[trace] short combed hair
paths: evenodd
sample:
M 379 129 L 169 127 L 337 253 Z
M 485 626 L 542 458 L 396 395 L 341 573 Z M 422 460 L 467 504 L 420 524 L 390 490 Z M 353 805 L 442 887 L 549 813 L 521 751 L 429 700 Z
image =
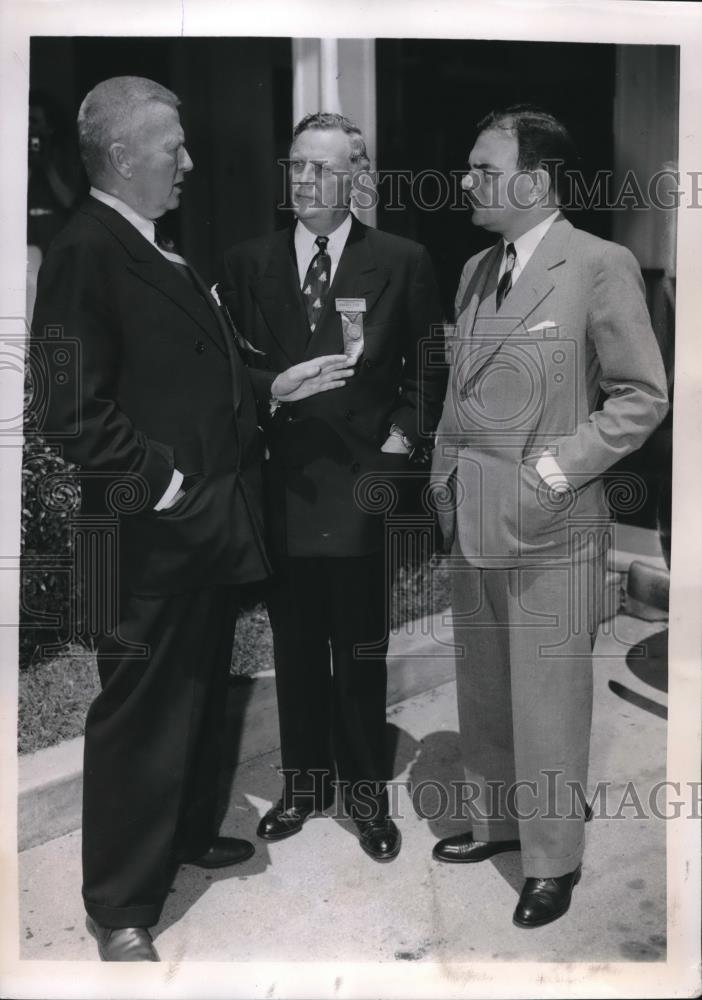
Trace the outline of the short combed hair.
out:
M 476 125 L 478 134 L 491 130 L 504 130 L 516 136 L 518 144 L 518 169 L 528 171 L 541 167 L 547 170 L 559 201 L 563 202 L 566 196 L 567 173 L 577 167 L 579 158 L 575 145 L 566 127 L 550 113 L 533 105 L 519 104 L 491 112 Z
M 149 79 L 135 76 L 122 76 L 110 78 L 99 83 L 86 95 L 80 107 L 77 120 L 80 151 L 88 175 L 91 180 L 100 176 L 106 166 L 108 149 L 113 142 L 122 141 L 128 136 L 139 112 L 150 104 L 158 103 L 177 108 L 180 102 L 176 95 L 165 87 Z
M 317 112 L 306 115 L 294 128 L 292 139 L 293 143 L 298 136 L 304 132 L 312 129 L 329 130 L 340 130 L 349 136 L 350 144 L 350 159 L 352 163 L 360 165 L 361 169 L 368 170 L 370 163 L 365 142 L 361 130 L 352 120 L 338 113 L 324 112 Z

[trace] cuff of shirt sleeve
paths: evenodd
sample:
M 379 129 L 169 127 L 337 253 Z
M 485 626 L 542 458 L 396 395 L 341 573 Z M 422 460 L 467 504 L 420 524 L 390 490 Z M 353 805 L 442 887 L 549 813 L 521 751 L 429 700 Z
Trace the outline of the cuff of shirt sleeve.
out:
M 184 478 L 183 474 L 175 468 L 170 483 L 167 489 L 158 502 L 154 507 L 154 511 L 159 511 L 167 507 L 175 497 L 182 485 Z
M 536 463 L 535 468 L 541 479 L 545 481 L 550 488 L 559 491 L 564 491 L 570 488 L 570 484 L 568 480 L 554 457 L 548 449 L 546 449 Z

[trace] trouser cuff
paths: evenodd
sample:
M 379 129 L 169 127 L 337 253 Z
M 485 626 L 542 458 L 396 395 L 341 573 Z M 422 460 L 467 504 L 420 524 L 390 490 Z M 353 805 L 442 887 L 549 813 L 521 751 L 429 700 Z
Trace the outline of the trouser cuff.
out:
M 503 821 L 491 822 L 481 821 L 471 822 L 471 830 L 474 840 L 482 842 L 495 842 L 519 839 L 519 828 L 517 823 L 511 823 Z
M 84 898 L 84 903 L 87 914 L 101 927 L 113 929 L 121 929 L 129 927 L 139 927 L 144 928 L 153 926 L 158 923 L 162 911 L 163 903 L 146 904 L 123 907 L 112 907 L 93 903 Z
M 578 848 L 567 855 L 559 858 L 552 858 L 533 856 L 525 856 L 522 852 L 522 864 L 524 878 L 556 878 L 573 872 L 582 861 L 585 844 L 581 843 Z

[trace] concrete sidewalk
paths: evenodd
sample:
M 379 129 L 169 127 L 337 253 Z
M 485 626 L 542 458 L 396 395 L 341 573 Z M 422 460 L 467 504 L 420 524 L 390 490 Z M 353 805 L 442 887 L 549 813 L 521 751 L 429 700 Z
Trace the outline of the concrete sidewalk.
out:
M 644 806 L 655 783 L 665 779 L 666 659 L 635 657 L 632 647 L 651 635 L 651 653 L 665 650 L 665 624 L 618 616 L 598 638 L 595 660 L 595 699 L 590 775 L 592 788 L 600 781 L 610 782 L 606 803 L 595 804 L 595 817 L 588 827 L 583 877 L 568 916 L 544 928 L 528 932 L 512 926 L 511 917 L 522 883 L 518 854 L 507 854 L 474 866 L 445 866 L 432 861 L 431 850 L 436 838 L 463 829 L 463 824 L 444 815 L 429 819 L 439 806 L 435 785 L 425 784 L 421 803 L 415 789 L 422 783 L 462 781 L 450 649 L 450 631 L 440 615 L 433 620 L 436 638 L 403 632 L 391 643 L 391 684 L 399 698 L 388 711 L 395 748 L 394 777 L 404 847 L 395 862 L 381 866 L 362 854 L 351 822 L 330 816 L 311 819 L 301 833 L 276 845 L 257 841 L 255 857 L 237 868 L 210 873 L 188 866 L 179 871 L 154 936 L 163 961 L 208 960 L 239 962 L 429 962 L 502 961 L 577 962 L 664 961 L 666 953 L 665 821 L 636 818 L 636 808 L 623 806 L 620 818 L 606 818 L 617 810 L 627 783 L 632 781 Z M 24 851 L 20 856 L 21 959 L 96 960 L 94 941 L 86 934 L 80 891 L 80 834 L 76 831 Z M 260 745 L 258 752 L 241 755 L 222 832 L 254 839 L 257 820 L 279 794 L 278 748 Z M 271 678 L 262 677 L 251 686 L 247 716 L 260 697 L 270 703 Z

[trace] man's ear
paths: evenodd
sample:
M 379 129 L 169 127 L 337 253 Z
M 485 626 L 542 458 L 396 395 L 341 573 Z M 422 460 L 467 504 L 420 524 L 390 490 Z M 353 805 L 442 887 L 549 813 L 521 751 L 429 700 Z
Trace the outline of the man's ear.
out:
M 553 200 L 554 195 L 551 178 L 547 170 L 542 166 L 530 172 L 533 186 L 532 191 L 535 202 L 547 202 Z
M 132 170 L 131 159 L 125 145 L 119 142 L 113 142 L 108 149 L 108 158 L 114 170 L 123 178 L 128 179 L 132 178 Z
M 365 165 L 356 170 L 352 176 L 351 197 L 351 204 L 356 208 L 360 210 L 366 210 L 375 207 L 378 201 L 377 186 L 377 177 L 370 171 L 369 167 Z

